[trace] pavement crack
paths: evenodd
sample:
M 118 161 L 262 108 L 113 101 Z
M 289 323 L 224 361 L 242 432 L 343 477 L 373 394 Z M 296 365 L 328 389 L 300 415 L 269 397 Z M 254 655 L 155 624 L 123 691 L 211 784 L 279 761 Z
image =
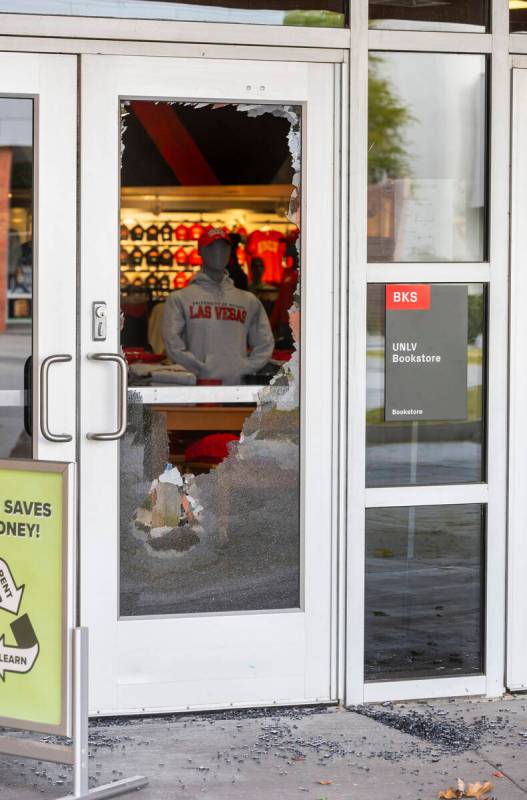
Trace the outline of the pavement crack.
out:
M 481 751 L 476 749 L 472 752 L 488 764 L 494 772 L 497 771 L 501 772 L 510 782 L 524 794 L 527 795 L 527 788 L 523 786 L 515 779 L 509 774 L 503 766 L 499 766 L 490 761 L 486 755 Z

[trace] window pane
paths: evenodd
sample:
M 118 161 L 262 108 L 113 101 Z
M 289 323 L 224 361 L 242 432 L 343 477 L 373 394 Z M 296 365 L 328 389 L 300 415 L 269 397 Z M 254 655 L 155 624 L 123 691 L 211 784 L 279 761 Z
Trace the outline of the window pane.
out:
M 481 673 L 484 669 L 484 594 L 485 511 L 483 506 L 473 505 L 429 506 L 367 509 L 366 517 L 365 677 L 368 681 L 426 677 L 443 677 Z
M 121 236 L 120 274 L 122 322 L 121 341 L 129 366 L 129 427 L 121 443 L 120 611 L 125 616 L 296 608 L 300 603 L 300 401 L 299 397 L 300 297 L 297 289 L 301 265 L 300 232 L 301 108 L 294 106 L 135 101 L 122 103 Z
M 367 432 L 366 479 L 368 486 L 425 485 L 477 482 L 485 480 L 484 418 L 486 338 L 486 295 L 483 284 L 467 284 L 467 371 L 466 418 L 457 420 L 385 421 L 385 380 L 386 284 L 370 284 L 368 288 L 367 333 L 367 405 L 366 428 Z M 419 313 L 411 310 L 408 314 Z
M 0 458 L 30 458 L 32 454 L 29 411 L 24 405 L 30 394 L 30 384 L 27 379 L 31 371 L 32 336 L 33 224 L 33 100 L 19 98 L 0 98 Z
M 486 80 L 485 57 L 478 55 L 405 53 L 380 53 L 370 55 L 369 72 L 368 225 L 368 260 L 374 262 L 424 262 L 481 261 L 485 258 L 486 177 L 485 162 L 486 120 Z
M 345 27 L 346 0 L 261 0 L 254 2 L 247 0 L 217 0 L 176 2 L 172 0 L 88 0 L 81 3 L 70 0 L 0 0 L 0 13 L 19 13 L 150 19 L 276 25 L 326 27 Z
M 488 18 L 489 6 L 487 0 L 456 0 L 418 3 L 407 0 L 370 0 L 370 27 L 378 29 L 389 29 L 456 32 L 485 32 L 488 24 Z

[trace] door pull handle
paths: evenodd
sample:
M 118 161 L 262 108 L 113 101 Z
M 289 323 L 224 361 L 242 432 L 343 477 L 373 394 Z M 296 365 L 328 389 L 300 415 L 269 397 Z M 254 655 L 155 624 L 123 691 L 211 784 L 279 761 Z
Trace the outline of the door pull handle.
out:
M 54 363 L 68 362 L 72 361 L 72 356 L 65 354 L 51 355 L 44 359 L 40 368 L 40 427 L 43 437 L 50 442 L 63 443 L 72 441 L 72 436 L 68 434 L 54 434 L 49 429 L 48 419 L 49 415 L 48 378 L 50 368 Z
M 86 433 L 87 439 L 99 441 L 112 441 L 120 439 L 124 436 L 127 428 L 128 400 L 128 387 L 127 383 L 128 373 L 127 362 L 121 355 L 112 353 L 97 353 L 93 354 L 89 354 L 88 358 L 95 361 L 110 362 L 116 363 L 118 367 L 118 427 L 115 432 L 105 433 Z

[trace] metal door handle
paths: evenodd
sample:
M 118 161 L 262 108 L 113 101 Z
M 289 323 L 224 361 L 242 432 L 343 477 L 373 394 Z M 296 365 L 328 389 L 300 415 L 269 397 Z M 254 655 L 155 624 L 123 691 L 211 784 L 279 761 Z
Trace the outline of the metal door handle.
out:
M 68 434 L 54 434 L 49 430 L 48 421 L 48 375 L 51 365 L 55 363 L 68 362 L 72 361 L 72 355 L 61 354 L 47 357 L 43 361 L 40 368 L 40 426 L 43 437 L 51 442 L 60 443 L 68 442 L 72 441 L 72 436 Z
M 96 353 L 94 354 L 89 354 L 88 358 L 95 361 L 112 362 L 118 364 L 118 428 L 115 432 L 107 433 L 88 433 L 87 438 L 92 440 L 103 441 L 110 441 L 117 440 L 123 437 L 127 429 L 128 395 L 127 377 L 128 373 L 127 362 L 121 355 L 110 353 Z

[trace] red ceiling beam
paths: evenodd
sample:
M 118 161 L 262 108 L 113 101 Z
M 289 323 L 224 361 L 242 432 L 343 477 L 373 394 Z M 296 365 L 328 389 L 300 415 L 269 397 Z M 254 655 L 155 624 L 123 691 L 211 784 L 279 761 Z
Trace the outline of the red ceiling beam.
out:
M 131 101 L 130 106 L 181 185 L 218 185 L 219 181 L 185 126 L 179 118 L 174 107 L 165 102 L 141 101 Z

